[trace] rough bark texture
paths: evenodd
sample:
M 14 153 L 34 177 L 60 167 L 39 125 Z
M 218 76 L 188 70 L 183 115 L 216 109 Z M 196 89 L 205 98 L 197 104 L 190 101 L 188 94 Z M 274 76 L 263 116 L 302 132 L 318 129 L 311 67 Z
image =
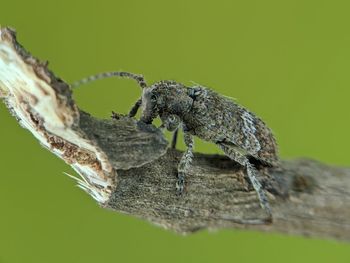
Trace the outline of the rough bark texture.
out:
M 99 120 L 79 110 L 72 99 L 70 87 L 47 69 L 47 65 L 34 58 L 21 47 L 16 41 L 14 32 L 6 27 L 0 30 L 0 96 L 21 125 L 28 129 L 45 147 L 71 165 L 83 179 L 78 181 L 82 188 L 94 197 L 103 207 L 143 218 L 163 227 L 182 233 L 190 233 L 200 229 L 237 228 L 244 228 L 342 240 L 350 240 L 350 169 L 332 167 L 310 160 L 282 161 L 281 166 L 277 168 L 259 167 L 260 178 L 271 202 L 274 219 L 273 223 L 268 225 L 247 225 L 239 224 L 240 220 L 264 218 L 264 213 L 260 206 L 255 192 L 247 182 L 242 168 L 224 156 L 215 155 L 195 154 L 194 161 L 187 179 L 185 194 L 181 197 L 176 196 L 175 188 L 177 165 L 182 152 L 175 150 L 166 150 L 167 143 L 159 130 L 151 125 L 146 125 L 129 118 L 121 116 L 119 120 Z

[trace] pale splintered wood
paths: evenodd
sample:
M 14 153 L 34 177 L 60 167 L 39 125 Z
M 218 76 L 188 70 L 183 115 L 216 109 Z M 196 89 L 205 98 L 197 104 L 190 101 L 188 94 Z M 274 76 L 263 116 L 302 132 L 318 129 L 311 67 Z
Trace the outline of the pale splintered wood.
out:
M 18 44 L 15 38 L 15 31 L 4 27 L 0 32 L 0 95 L 11 112 L 23 127 L 29 130 L 39 141 L 42 145 L 72 166 L 75 171 L 80 175 L 81 179 L 76 178 L 80 187 L 93 196 L 99 203 L 104 204 L 109 198 L 117 184 L 117 178 L 116 167 L 125 168 L 139 166 L 155 159 L 160 155 L 165 154 L 167 143 L 159 130 L 152 126 L 141 125 L 132 119 L 116 121 L 107 120 L 103 122 L 96 121 L 90 115 L 79 110 L 72 98 L 72 92 L 69 86 L 48 70 L 46 62 L 41 62 L 33 57 Z M 117 160 L 111 158 L 104 149 L 109 146 L 113 149 L 113 153 L 121 157 Z M 127 142 L 118 139 L 122 134 Z M 97 134 L 95 130 L 106 132 Z M 130 159 L 130 155 L 139 157 Z

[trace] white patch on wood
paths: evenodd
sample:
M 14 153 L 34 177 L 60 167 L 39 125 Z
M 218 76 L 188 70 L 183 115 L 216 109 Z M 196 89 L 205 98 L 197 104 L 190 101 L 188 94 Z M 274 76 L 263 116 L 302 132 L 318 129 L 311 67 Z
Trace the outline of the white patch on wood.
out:
M 0 94 L 4 99 L 7 105 L 18 119 L 21 126 L 27 129 L 38 139 L 41 144 L 59 157 L 67 161 L 83 179 L 78 182 L 79 186 L 101 203 L 105 203 L 109 198 L 112 191 L 116 183 L 116 175 L 114 170 L 105 153 L 89 140 L 84 138 L 83 132 L 72 129 L 72 125 L 79 121 L 79 112 L 76 106 L 64 105 L 65 100 L 59 97 L 55 90 L 45 81 L 37 76 L 33 69 L 32 65 L 26 63 L 17 53 L 12 44 L 5 35 L 10 34 L 3 29 L 0 29 Z M 71 160 L 67 160 L 62 150 L 53 147 L 48 140 L 47 135 L 48 134 L 72 145 L 76 145 L 79 149 L 87 152 L 96 157 L 100 164 L 102 169 L 97 168 L 91 164 L 87 163 L 70 163 Z M 43 125 L 44 129 L 38 126 L 32 119 L 30 114 L 39 118 Z

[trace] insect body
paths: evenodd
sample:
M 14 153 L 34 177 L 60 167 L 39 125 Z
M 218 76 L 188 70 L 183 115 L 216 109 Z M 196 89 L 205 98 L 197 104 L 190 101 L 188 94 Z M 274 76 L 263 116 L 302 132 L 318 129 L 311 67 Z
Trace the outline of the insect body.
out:
M 257 177 L 257 172 L 250 160 L 253 158 L 268 166 L 276 166 L 278 162 L 277 147 L 275 140 L 271 131 L 262 120 L 246 109 L 237 104 L 232 100 L 209 89 L 201 86 L 188 87 L 173 81 L 160 81 L 148 87 L 142 76 L 124 72 L 111 72 L 97 75 L 76 83 L 76 85 L 99 78 L 114 76 L 128 77 L 137 80 L 142 88 L 142 96 L 129 113 L 130 118 L 135 116 L 139 107 L 142 107 L 141 122 L 150 123 L 159 116 L 162 121 L 162 127 L 174 132 L 172 147 L 175 147 L 178 128 L 182 128 L 184 135 L 184 140 L 187 148 L 182 157 L 178 166 L 178 180 L 176 185 L 177 193 L 181 195 L 184 189 L 185 176 L 192 161 L 194 143 L 193 136 L 214 143 L 220 147 L 227 156 L 246 168 L 247 175 L 259 198 L 261 206 L 269 214 L 266 221 L 240 221 L 244 223 L 264 223 L 272 220 L 272 213 L 266 196 Z

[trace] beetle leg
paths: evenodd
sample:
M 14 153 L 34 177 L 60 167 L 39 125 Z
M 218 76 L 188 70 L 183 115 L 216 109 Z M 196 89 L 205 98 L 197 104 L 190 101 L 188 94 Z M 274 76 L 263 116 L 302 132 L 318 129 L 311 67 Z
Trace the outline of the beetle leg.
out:
M 184 132 L 184 141 L 187 147 L 187 148 L 182 157 L 178 166 L 178 179 L 176 185 L 177 195 L 182 195 L 184 188 L 185 178 L 185 174 L 188 170 L 188 169 L 191 164 L 193 158 L 193 154 L 194 142 L 192 135 L 186 132 Z
M 172 115 L 163 115 L 161 116 L 162 124 L 159 128 L 165 128 L 169 131 L 174 133 L 173 134 L 171 144 L 171 149 L 175 149 L 176 147 L 178 132 L 179 125 L 181 124 L 181 121 L 179 117 L 171 114 Z
M 173 133 L 172 141 L 171 144 L 171 148 L 174 149 L 176 148 L 177 140 L 178 133 L 178 129 L 176 129 Z
M 141 98 L 137 100 L 134 105 L 129 112 L 128 117 L 132 117 L 131 118 L 135 116 L 136 115 L 138 110 L 142 103 L 142 99 Z
M 218 143 L 219 146 L 229 158 L 237 162 L 246 168 L 247 174 L 250 181 L 252 185 L 258 196 L 260 202 L 260 206 L 265 210 L 268 216 L 265 220 L 261 220 L 261 224 L 272 223 L 272 212 L 267 198 L 262 187 L 262 186 L 257 177 L 257 171 L 253 165 L 249 161 L 247 157 L 232 146 L 221 143 Z M 242 223 L 250 224 L 254 223 L 255 224 L 260 221 L 254 220 L 242 220 Z

